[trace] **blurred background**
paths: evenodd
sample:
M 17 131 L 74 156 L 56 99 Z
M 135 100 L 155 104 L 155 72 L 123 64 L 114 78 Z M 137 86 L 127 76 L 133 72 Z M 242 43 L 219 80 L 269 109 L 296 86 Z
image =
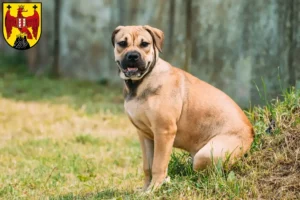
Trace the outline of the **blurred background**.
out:
M 40 41 L 31 49 L 24 51 L 18 51 L 7 45 L 1 35 L 0 39 L 0 199 L 159 199 L 193 199 L 299 199 L 300 162 L 299 158 L 300 100 L 300 0 L 42 0 L 42 33 Z M 144 25 L 144 23 L 160 29 L 165 33 L 163 52 L 160 56 L 175 66 L 183 69 L 224 91 L 242 107 L 253 125 L 256 134 L 251 152 L 231 169 L 216 167 L 200 173 L 193 173 L 191 159 L 187 153 L 174 149 L 168 171 L 172 181 L 155 196 L 145 196 L 135 192 L 143 183 L 142 154 L 135 127 L 131 124 L 124 111 L 122 91 L 122 81 L 118 75 L 111 42 L 111 34 L 117 25 Z M 4 1 L 7 2 L 30 2 L 27 0 Z M 275 101 L 278 96 L 284 101 Z M 292 89 L 285 89 L 296 86 L 298 90 Z
M 184 0 L 153 0 L 149 1 L 137 0 L 91 0 L 87 1 L 79 0 L 47 0 L 41 1 L 43 6 L 42 13 L 42 32 L 41 39 L 35 47 L 26 51 L 18 51 L 8 46 L 0 36 L 0 67 L 11 65 L 20 64 L 31 74 L 38 76 L 46 76 L 50 74 L 62 78 L 68 78 L 121 86 L 122 82 L 117 74 L 117 68 L 113 56 L 113 48 L 110 40 L 112 31 L 119 25 L 142 25 L 147 24 L 160 29 L 165 33 L 165 39 L 162 57 L 173 65 L 182 68 L 203 80 L 208 82 L 224 91 L 228 94 L 243 107 L 263 103 L 264 99 L 259 94 L 258 89 L 270 99 L 279 96 L 284 88 L 291 86 L 300 87 L 300 0 L 257 0 L 253 1 L 243 0 Z

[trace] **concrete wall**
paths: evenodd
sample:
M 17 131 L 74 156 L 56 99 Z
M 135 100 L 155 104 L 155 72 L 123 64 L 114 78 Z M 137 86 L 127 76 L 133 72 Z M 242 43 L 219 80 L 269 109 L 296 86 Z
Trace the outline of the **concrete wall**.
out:
M 191 62 L 190 69 L 191 73 L 221 89 L 234 98 L 241 106 L 246 106 L 250 103 L 261 103 L 255 84 L 262 88 L 262 77 L 271 98 L 281 93 L 280 84 L 285 87 L 295 79 L 300 88 L 300 1 L 296 0 L 205 0 L 192 0 L 191 25 Z M 63 76 L 96 81 L 106 77 L 113 82 L 118 82 L 117 69 L 113 59 L 113 51 L 110 40 L 111 33 L 117 25 L 148 24 L 161 29 L 165 34 L 165 45 L 161 56 L 177 67 L 183 67 L 185 63 L 186 49 L 186 1 L 178 0 L 163 1 L 159 0 L 92 0 L 86 1 L 78 0 L 62 1 L 61 10 L 61 53 L 60 57 L 61 69 Z M 43 34 L 35 55 L 39 55 L 34 67 L 41 71 L 47 66 L 51 66 L 53 43 L 53 23 L 54 1 L 44 0 L 43 5 Z M 173 4 L 174 12 L 170 12 Z

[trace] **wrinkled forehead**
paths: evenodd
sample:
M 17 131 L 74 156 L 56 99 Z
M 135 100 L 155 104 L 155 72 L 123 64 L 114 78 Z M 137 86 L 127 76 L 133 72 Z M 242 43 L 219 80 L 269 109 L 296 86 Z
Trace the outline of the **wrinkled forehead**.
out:
M 115 37 L 117 41 L 123 41 L 121 40 L 132 41 L 137 41 L 135 40 L 142 41 L 140 40 L 148 41 L 152 41 L 152 38 L 149 32 L 141 26 L 124 26 L 126 27 L 122 27 L 118 33 L 117 33 Z

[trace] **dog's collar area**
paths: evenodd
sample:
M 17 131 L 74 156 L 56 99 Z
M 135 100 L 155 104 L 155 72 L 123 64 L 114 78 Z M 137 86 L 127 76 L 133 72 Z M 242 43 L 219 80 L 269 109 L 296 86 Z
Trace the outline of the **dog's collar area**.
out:
M 124 80 L 126 85 L 126 90 L 127 90 L 125 94 L 124 93 L 126 100 L 127 101 L 128 101 L 135 97 L 137 93 L 137 89 L 139 85 L 141 82 L 141 80 L 136 80 L 126 79 L 128 80 Z
M 137 87 L 141 82 L 141 80 L 136 80 L 126 79 L 125 81 L 124 79 L 126 86 L 129 88 L 127 89 L 132 89 L 133 87 Z

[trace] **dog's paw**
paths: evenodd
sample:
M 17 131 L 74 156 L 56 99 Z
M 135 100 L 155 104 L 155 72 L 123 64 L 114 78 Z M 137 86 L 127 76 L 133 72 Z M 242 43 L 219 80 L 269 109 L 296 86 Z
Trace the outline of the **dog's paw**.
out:
M 147 191 L 148 187 L 149 189 L 150 181 L 149 183 L 145 183 L 143 187 L 138 187 L 133 191 L 141 193 Z
M 171 179 L 168 175 L 164 180 L 163 184 L 169 184 L 171 181 Z
M 160 183 L 156 182 L 154 183 L 152 182 L 146 189 L 143 193 L 148 194 L 149 194 L 160 188 L 161 186 L 165 184 L 169 184 L 171 181 L 170 177 L 168 176 Z

